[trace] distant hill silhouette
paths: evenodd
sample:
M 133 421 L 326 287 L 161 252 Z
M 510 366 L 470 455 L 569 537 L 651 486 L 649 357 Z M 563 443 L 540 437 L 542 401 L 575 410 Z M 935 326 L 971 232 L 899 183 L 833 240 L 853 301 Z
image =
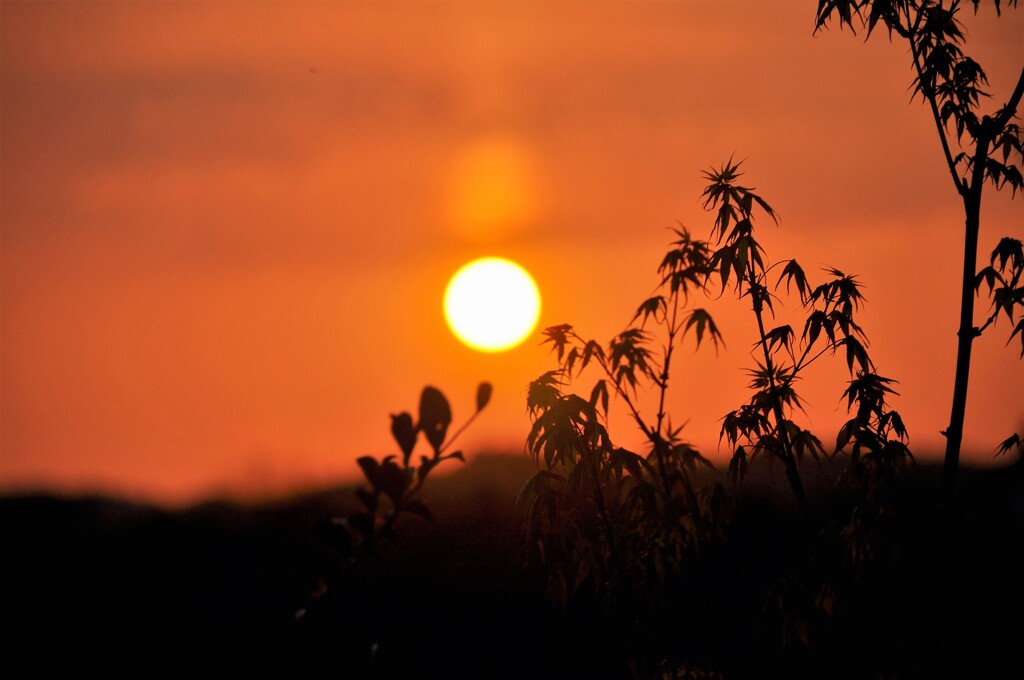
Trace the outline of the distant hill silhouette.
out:
M 435 515 L 433 526 L 415 519 L 402 526 L 398 542 L 350 570 L 298 620 L 294 612 L 307 605 L 319 579 L 338 571 L 324 542 L 330 519 L 355 507 L 350 488 L 326 489 L 264 504 L 207 503 L 176 512 L 104 498 L 10 497 L 0 499 L 0 527 L 4 540 L 0 612 L 4 626 L 27 639 L 110 641 L 148 636 L 151 644 L 185 638 L 251 637 L 323 651 L 340 672 L 391 677 L 621 677 L 626 672 L 597 610 L 582 593 L 563 613 L 554 612 L 543 599 L 544 574 L 524 567 L 514 505 L 517 493 L 534 468 L 525 456 L 480 456 L 448 476 L 432 479 L 426 498 Z M 871 668 L 890 668 L 894 677 L 944 677 L 953 669 L 980 678 L 996 664 L 1020 661 L 1024 591 L 1024 465 L 965 471 L 957 508 L 938 508 L 939 468 L 917 467 L 899 488 L 900 564 L 869 574 L 818 657 L 784 657 L 756 633 L 766 594 L 800 559 L 798 516 L 781 481 L 762 469 L 742 494 L 730 538 L 702 554 L 678 591 L 679 620 L 666 628 L 663 644 L 727 672 L 726 677 L 757 677 L 778 672 L 813 678 L 832 662 L 832 677 L 860 677 Z M 838 516 L 849 499 L 836 489 L 835 471 L 826 466 L 807 477 L 813 502 Z

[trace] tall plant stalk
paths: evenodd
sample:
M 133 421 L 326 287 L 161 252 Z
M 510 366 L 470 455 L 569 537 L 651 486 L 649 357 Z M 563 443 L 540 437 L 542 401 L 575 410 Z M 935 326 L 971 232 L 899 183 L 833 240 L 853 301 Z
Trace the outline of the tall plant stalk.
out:
M 949 423 L 942 433 L 946 439 L 941 491 L 949 498 L 955 490 L 964 430 L 973 342 L 989 324 L 975 326 L 974 298 L 983 280 L 990 285 L 996 317 L 1002 309 L 1013 323 L 1016 308 L 1024 305 L 1016 273 L 1024 264 L 1019 239 L 1002 239 L 990 258 L 990 266 L 978 273 L 977 259 L 983 189 L 990 182 L 998 189 L 1008 183 L 1014 193 L 1024 185 L 1021 173 L 1022 137 L 1020 126 L 1013 122 L 1024 91 L 1024 68 L 1004 105 L 989 116 L 978 112 L 981 98 L 990 96 L 982 89 L 989 83 L 982 67 L 961 50 L 966 40 L 958 16 L 960 0 L 819 0 L 816 18 L 816 32 L 837 16 L 841 25 L 856 31 L 854 21 L 870 35 L 879 23 L 909 44 L 914 70 L 913 92 L 927 103 L 937 131 L 944 159 L 964 208 L 964 255 L 961 275 L 960 304 L 954 385 Z M 1024 341 L 1024 327 L 1019 323 L 1010 337 L 1020 333 Z M 992 0 L 997 13 L 1001 13 L 1003 1 Z M 982 0 L 971 0 L 976 13 Z M 1017 0 L 1006 0 L 1005 5 L 1016 7 Z M 954 155 L 954 143 L 962 150 Z M 998 272 L 995 268 L 997 258 L 1001 262 Z

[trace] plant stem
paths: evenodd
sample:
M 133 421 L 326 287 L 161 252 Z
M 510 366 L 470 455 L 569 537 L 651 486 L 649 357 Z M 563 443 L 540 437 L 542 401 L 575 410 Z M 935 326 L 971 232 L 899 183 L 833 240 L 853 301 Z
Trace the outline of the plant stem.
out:
M 591 471 L 594 476 L 595 500 L 599 510 L 599 515 L 601 519 L 603 528 L 605 532 L 610 554 L 615 572 L 615 577 L 619 579 L 623 578 L 623 568 L 616 544 L 613 529 L 604 500 L 600 474 L 594 457 L 590 456 Z
M 439 455 L 443 454 L 454 442 L 469 426 L 474 421 L 481 411 L 479 409 L 473 413 L 453 435 L 442 445 L 438 451 Z
M 1014 114 L 1024 92 L 1024 69 L 1009 100 L 994 118 L 984 117 L 976 132 L 970 131 L 975 143 L 971 181 L 959 177 L 949 144 L 934 88 L 925 86 L 921 53 L 915 41 L 924 13 L 920 11 L 913 28 L 904 36 L 909 43 L 922 95 L 928 101 L 947 165 L 957 190 L 962 199 L 965 213 L 965 239 L 961 286 L 961 302 L 953 396 L 949 425 L 943 432 L 946 442 L 941 491 L 946 498 L 951 498 L 955 491 L 963 434 L 973 341 L 982 331 L 974 326 L 974 282 L 976 266 L 982 192 L 985 179 L 985 168 L 990 145 Z
M 984 117 L 976 139 L 971 181 L 962 193 L 965 212 L 965 240 L 961 287 L 961 311 L 958 333 L 957 356 L 953 398 L 949 425 L 945 431 L 946 443 L 941 491 L 946 498 L 951 498 L 955 492 L 966 407 L 971 355 L 973 341 L 982 331 L 973 324 L 975 291 L 974 287 L 980 219 L 981 202 L 990 143 L 1002 132 L 1024 96 L 1024 69 L 1021 74 L 1009 100 L 994 118 Z
M 769 382 L 769 393 L 776 422 L 776 428 L 782 447 L 782 459 L 786 468 L 786 475 L 808 527 L 813 528 L 816 522 L 805 492 L 785 425 L 785 418 L 774 375 L 774 368 L 769 349 L 763 319 L 763 302 L 754 292 L 758 286 L 752 262 L 748 266 L 748 282 L 759 333 L 759 344 L 762 349 Z
M 672 497 L 667 470 L 664 459 L 667 454 L 668 442 L 662 435 L 662 428 L 665 414 L 664 407 L 669 377 L 669 369 L 675 342 L 675 336 L 678 329 L 677 325 L 678 311 L 678 294 L 673 294 L 673 309 L 672 318 L 669 322 L 667 344 L 665 352 L 659 386 L 660 392 L 655 438 L 652 442 L 657 454 L 659 469 L 667 502 L 674 516 L 676 515 L 675 505 Z
M 944 432 L 946 443 L 941 491 L 946 498 L 951 498 L 955 491 L 966 408 L 972 346 L 978 331 L 973 324 L 975 292 L 974 288 L 982 190 L 984 178 L 984 161 L 987 156 L 989 140 L 983 136 L 977 139 L 971 186 L 964 195 L 965 221 L 965 240 L 961 287 L 961 309 L 958 336 L 953 398 L 949 425 Z

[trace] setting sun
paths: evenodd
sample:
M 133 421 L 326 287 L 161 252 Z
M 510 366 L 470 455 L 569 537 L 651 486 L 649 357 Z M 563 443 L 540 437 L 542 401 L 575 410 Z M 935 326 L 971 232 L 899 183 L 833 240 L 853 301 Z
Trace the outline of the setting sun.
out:
M 535 329 L 540 313 L 540 293 L 531 275 L 518 264 L 503 258 L 489 257 L 472 261 L 458 270 L 448 284 L 444 297 L 444 312 L 447 323 L 456 337 L 469 347 L 485 352 L 498 352 L 507 350 L 520 344 Z

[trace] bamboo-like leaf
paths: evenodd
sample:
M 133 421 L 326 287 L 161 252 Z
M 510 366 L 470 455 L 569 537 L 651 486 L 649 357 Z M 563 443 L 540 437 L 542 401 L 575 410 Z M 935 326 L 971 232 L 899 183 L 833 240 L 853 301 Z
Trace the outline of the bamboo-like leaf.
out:
M 1000 443 L 996 451 L 996 455 L 1001 455 L 1006 453 L 1015 448 L 1024 456 L 1024 441 L 1019 434 L 1015 433 Z
M 683 462 L 684 466 L 691 472 L 695 471 L 697 464 L 699 464 L 713 470 L 714 466 L 709 460 L 700 454 L 698 450 L 686 443 L 680 443 L 672 448 L 670 452 L 671 456 Z
M 806 277 L 803 270 L 796 260 L 789 260 L 783 269 L 776 284 L 776 290 L 785 278 L 787 294 L 789 293 L 791 284 L 795 286 L 802 302 L 807 303 L 810 293 L 810 288 L 807 283 Z
M 792 327 L 787 325 L 777 327 L 766 333 L 765 338 L 768 342 L 768 348 L 771 353 L 777 345 L 780 345 L 786 349 L 791 351 L 791 344 L 794 333 Z
M 821 331 L 823 324 L 827 322 L 827 316 L 822 310 L 815 310 L 808 318 L 805 324 L 802 336 L 805 340 L 808 347 L 813 346 Z
M 980 288 L 983 282 L 988 286 L 988 290 L 990 294 L 994 288 L 996 282 L 1005 283 L 1002 278 L 992 266 L 986 266 L 975 276 L 975 288 L 976 292 L 980 292 Z
M 707 311 L 703 309 L 694 309 L 689 312 L 684 325 L 683 331 L 684 337 L 691 329 L 695 327 L 698 348 L 701 345 L 706 331 L 715 346 L 716 352 L 720 343 L 724 345 L 724 340 L 713 319 Z
M 657 322 L 660 312 L 662 319 L 667 308 L 665 300 L 663 296 L 658 295 L 650 298 L 643 302 L 637 310 L 632 320 L 634 321 L 642 316 L 641 327 L 645 324 L 648 319 L 653 316 Z
M 733 455 L 730 460 L 728 472 L 729 478 L 735 483 L 742 482 L 747 472 L 748 462 L 748 458 L 745 447 L 739 445 L 735 450 Z
M 1017 303 L 1017 298 L 1016 291 L 1007 286 L 995 289 L 993 293 L 993 306 L 996 310 L 1004 312 L 1007 316 L 1012 324 L 1014 317 L 1014 309 Z
M 1022 347 L 1021 352 L 1021 358 L 1024 358 L 1024 316 L 1021 317 L 1011 334 L 1006 344 L 1008 346 L 1015 336 L 1020 335 Z
M 546 338 L 541 344 L 553 343 L 552 351 L 556 352 L 559 362 L 561 362 L 564 353 L 565 347 L 569 341 L 569 335 L 572 331 L 572 326 L 568 324 L 564 324 L 546 328 L 541 334 Z
M 590 340 L 584 346 L 582 358 L 582 368 L 586 367 L 592 358 L 596 357 L 599 362 L 603 363 L 605 359 L 604 349 L 596 341 Z
M 1024 266 L 1024 244 L 1020 240 L 1008 237 L 1003 237 L 992 252 L 990 258 L 990 264 L 995 265 L 996 260 L 999 259 L 999 271 L 1006 271 L 1006 266 L 1008 262 L 1012 263 L 1014 269 L 1018 269 Z
M 567 376 L 572 376 L 574 367 L 576 362 L 581 356 L 577 347 L 573 347 L 568 353 L 565 360 L 564 365 Z
M 590 401 L 591 405 L 596 408 L 600 400 L 602 412 L 607 416 L 608 412 L 609 393 L 606 381 L 601 379 L 596 382 L 591 394 Z
M 856 419 L 850 419 L 841 427 L 837 436 L 835 449 L 835 453 L 841 452 L 849 443 L 854 436 L 858 424 Z
M 561 396 L 559 388 L 561 384 L 558 371 L 548 371 L 529 384 L 527 392 L 527 409 L 533 415 L 551 408 Z

